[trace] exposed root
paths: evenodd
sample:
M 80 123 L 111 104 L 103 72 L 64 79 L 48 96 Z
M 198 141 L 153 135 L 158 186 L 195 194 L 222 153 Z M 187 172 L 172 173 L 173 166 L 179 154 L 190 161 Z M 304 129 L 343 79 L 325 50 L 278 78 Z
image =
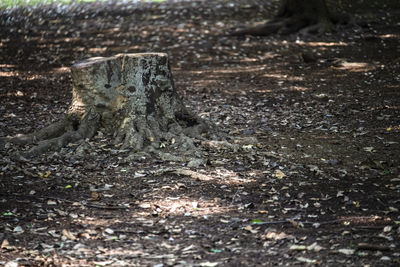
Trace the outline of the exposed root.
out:
M 121 149 L 129 149 L 135 152 L 142 151 L 153 151 L 167 146 L 184 151 L 192 150 L 196 147 L 193 144 L 192 138 L 202 139 L 202 134 L 212 132 L 208 124 L 197 117 L 189 114 L 184 117 L 175 116 L 177 117 L 169 123 L 166 124 L 162 117 L 154 117 L 150 115 L 146 116 L 137 116 L 133 118 L 129 117 L 125 118 L 114 135 L 114 144 L 122 144 Z
M 241 30 L 235 31 L 230 34 L 232 36 L 242 36 L 246 35 L 261 36 L 265 36 L 270 35 L 276 33 L 281 29 L 284 28 L 285 22 L 286 24 L 285 20 L 281 20 L 283 21 L 274 21 L 268 22 L 264 24 L 246 28 Z
M 329 32 L 333 31 L 334 27 L 334 26 L 331 22 L 327 20 L 328 21 L 323 21 L 319 23 L 302 28 L 299 32 L 300 34 L 304 36 L 311 35 L 320 35 Z
M 303 18 L 294 16 L 289 18 L 278 18 L 274 20 L 261 25 L 256 26 L 247 28 L 234 32 L 229 35 L 234 36 L 242 36 L 246 35 L 261 36 L 267 36 L 273 34 L 287 34 L 298 33 L 302 35 L 311 35 L 309 34 L 319 35 L 334 30 L 335 26 L 333 22 L 328 19 L 320 21 L 316 23 L 311 23 Z
M 69 143 L 77 142 L 77 141 L 93 137 L 96 132 L 97 132 L 99 123 L 99 115 L 95 114 L 86 114 L 82 119 L 82 120 L 76 129 L 69 127 L 62 135 L 50 139 L 42 140 L 39 144 L 28 151 L 23 155 L 31 157 L 39 155 L 49 150 L 54 151 L 60 150 L 61 148 L 66 146 Z
M 37 131 L 33 133 L 25 135 L 24 134 L 20 134 L 14 137 L 3 139 L 7 142 L 13 143 L 14 144 L 23 145 L 36 143 L 40 141 L 57 137 L 63 134 L 68 126 L 69 125 L 69 121 L 67 119 L 63 119 Z
M 21 135 L 11 138 L 3 139 L 3 142 L 7 142 L 19 145 L 25 145 L 34 144 L 33 148 L 27 151 L 18 154 L 24 157 L 28 158 L 40 155 L 48 151 L 56 151 L 64 147 L 69 143 L 77 142 L 84 139 L 92 137 L 98 129 L 99 121 L 99 115 L 94 113 L 92 114 L 87 114 L 80 119 L 76 116 L 72 115 L 68 115 L 63 119 L 42 129 L 27 135 Z

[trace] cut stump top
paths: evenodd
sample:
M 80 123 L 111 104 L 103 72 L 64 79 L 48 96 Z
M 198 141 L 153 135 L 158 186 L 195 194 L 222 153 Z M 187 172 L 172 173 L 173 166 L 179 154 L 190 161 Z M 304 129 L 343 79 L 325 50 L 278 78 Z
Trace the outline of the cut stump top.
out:
M 135 58 L 148 58 L 157 57 L 168 59 L 168 55 L 166 53 L 156 52 L 149 52 L 145 53 L 124 53 L 118 54 L 114 56 L 108 57 L 94 57 L 86 59 L 82 61 L 78 62 L 71 66 L 71 70 L 76 69 L 80 69 L 89 67 L 95 65 L 99 64 L 103 64 L 108 61 L 114 61 L 118 59 L 126 57 Z

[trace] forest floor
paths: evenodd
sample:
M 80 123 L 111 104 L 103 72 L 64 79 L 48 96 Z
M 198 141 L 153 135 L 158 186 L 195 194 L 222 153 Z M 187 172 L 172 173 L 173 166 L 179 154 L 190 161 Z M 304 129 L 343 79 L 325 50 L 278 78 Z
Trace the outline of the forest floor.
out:
M 62 150 L 31 159 L 16 160 L 11 155 L 18 147 L 8 144 L 0 153 L 0 265 L 15 266 L 258 266 L 282 265 L 361 266 L 400 266 L 400 9 L 361 9 L 357 14 L 361 27 L 341 29 L 335 33 L 319 36 L 229 37 L 230 29 L 272 16 L 276 7 L 275 0 L 260 10 L 256 1 L 215 1 L 184 1 L 178 4 L 86 4 L 0 11 L 0 137 L 32 132 L 62 118 L 70 103 L 72 87 L 69 66 L 85 58 L 135 52 L 165 52 L 169 54 L 176 88 L 188 106 L 206 120 L 210 120 L 220 129 L 239 139 L 257 140 L 253 144 L 240 146 L 236 150 L 220 147 L 199 147 L 207 158 L 207 163 L 191 169 L 184 163 L 144 157 L 136 161 L 125 160 L 128 153 L 112 145 L 109 137 L 100 135 L 86 141 L 84 154 L 76 152 L 82 144 L 70 144 Z

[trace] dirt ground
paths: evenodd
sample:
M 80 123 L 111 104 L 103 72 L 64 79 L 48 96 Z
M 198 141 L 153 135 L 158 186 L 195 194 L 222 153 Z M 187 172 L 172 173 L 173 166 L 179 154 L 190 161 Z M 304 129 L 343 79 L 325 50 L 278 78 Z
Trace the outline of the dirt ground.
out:
M 186 163 L 143 157 L 135 161 L 126 159 L 129 152 L 112 145 L 110 137 L 100 134 L 79 144 L 70 144 L 61 151 L 48 153 L 38 158 L 17 160 L 11 155 L 18 149 L 27 149 L 8 144 L 0 151 L 0 266 L 262 266 L 285 265 L 358 266 L 400 266 L 400 10 L 383 5 L 353 9 L 360 27 L 340 29 L 335 33 L 318 36 L 231 37 L 227 34 L 231 29 L 272 17 L 277 1 L 267 1 L 263 8 L 257 8 L 258 1 L 230 1 L 214 0 L 155 4 L 96 4 L 44 7 L 34 9 L 4 10 L 0 13 L 0 137 L 32 132 L 62 118 L 71 100 L 71 81 L 69 66 L 87 57 L 140 52 L 165 52 L 169 54 L 176 87 L 188 106 L 204 119 L 211 121 L 221 130 L 239 139 L 246 138 L 255 142 L 235 148 L 199 146 L 208 160 L 198 168 L 189 168 Z

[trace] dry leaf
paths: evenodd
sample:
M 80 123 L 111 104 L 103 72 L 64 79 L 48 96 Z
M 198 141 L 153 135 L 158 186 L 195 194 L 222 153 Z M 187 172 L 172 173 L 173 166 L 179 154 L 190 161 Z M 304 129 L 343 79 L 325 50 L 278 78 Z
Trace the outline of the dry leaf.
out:
M 303 245 L 292 245 L 288 248 L 291 250 L 297 250 L 301 251 L 303 250 L 307 250 L 307 246 Z
M 298 257 L 295 259 L 301 262 L 308 263 L 315 263 L 318 262 L 314 259 L 310 259 L 303 257 Z
M 338 252 L 346 255 L 350 255 L 354 254 L 355 250 L 353 249 L 339 249 Z
M 74 240 L 76 240 L 76 238 L 73 233 L 72 233 L 68 230 L 67 229 L 63 229 L 62 232 L 62 236 L 67 239 Z
M 143 203 L 139 205 L 140 208 L 145 209 L 150 209 L 151 207 L 152 206 L 148 203 Z
M 11 250 L 15 250 L 16 248 L 17 247 L 13 246 L 10 245 L 8 240 L 6 239 L 4 239 L 1 244 L 0 247 L 2 249 Z
M 279 233 L 273 232 L 268 232 L 265 236 L 266 239 L 280 240 L 285 239 L 294 239 L 294 236 L 290 235 L 285 234 L 287 233 L 282 232 L 278 234 Z
M 259 233 L 258 232 L 258 230 L 252 229 L 254 228 L 250 225 L 247 226 L 243 229 L 250 232 L 253 234 Z
M 279 169 L 275 171 L 275 176 L 276 178 L 281 179 L 287 176 L 286 175 L 286 174 L 280 170 Z
M 91 194 L 92 201 L 97 201 L 101 199 L 101 193 L 95 191 L 94 190 Z

